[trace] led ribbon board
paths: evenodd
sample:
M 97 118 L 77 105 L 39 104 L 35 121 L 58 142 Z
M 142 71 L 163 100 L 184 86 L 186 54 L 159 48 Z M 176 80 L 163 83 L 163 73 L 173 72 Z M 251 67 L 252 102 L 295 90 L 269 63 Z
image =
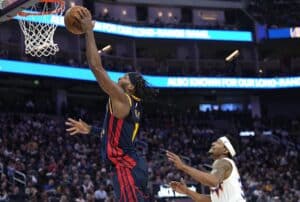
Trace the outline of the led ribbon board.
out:
M 161 88 L 203 88 L 236 89 L 269 89 L 292 88 L 300 88 L 300 77 L 287 77 L 265 78 L 249 78 L 227 77 L 185 77 L 151 76 L 145 75 L 145 79 L 154 87 Z M 7 60 L 0 59 L 0 73 L 8 73 L 22 74 L 36 76 L 42 76 L 59 78 L 80 80 L 89 81 L 97 81 L 89 68 L 77 68 L 65 66 L 61 66 L 26 62 Z M 125 74 L 121 72 L 114 72 L 108 71 L 109 76 L 113 81 L 117 82 L 118 78 Z M 0 78 L 4 75 L 0 74 Z
M 248 31 L 238 31 L 216 30 L 210 30 L 188 29 L 162 28 L 138 27 L 117 24 L 97 21 L 95 25 L 94 31 L 102 33 L 120 35 L 129 37 L 140 38 L 151 38 L 176 39 L 189 40 L 187 39 L 200 40 L 210 40 L 231 41 L 248 42 L 252 42 L 252 33 Z M 23 17 L 17 16 L 13 18 L 15 19 L 36 22 L 42 22 L 48 24 L 55 24 L 59 26 L 64 26 L 64 17 L 55 15 L 49 15 L 45 16 L 31 16 Z
M 273 29 L 269 29 L 268 31 L 268 35 L 270 39 L 274 39 L 287 38 L 300 38 L 300 27 L 293 27 L 291 28 L 287 28 Z

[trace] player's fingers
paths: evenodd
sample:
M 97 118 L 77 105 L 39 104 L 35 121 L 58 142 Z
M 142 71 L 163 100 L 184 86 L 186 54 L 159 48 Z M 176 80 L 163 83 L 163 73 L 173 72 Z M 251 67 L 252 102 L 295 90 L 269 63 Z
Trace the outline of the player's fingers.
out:
M 176 160 L 180 160 L 180 157 L 177 155 L 171 152 L 170 151 L 167 155 L 173 159 Z
M 86 18 L 85 14 L 84 9 L 79 9 L 78 12 L 78 14 L 82 20 L 85 16 Z
M 170 186 L 173 190 L 177 190 L 176 189 L 179 183 L 175 181 L 171 181 L 173 182 L 170 182 L 169 186 L 170 184 Z
M 72 118 L 69 117 L 67 120 L 70 122 L 76 122 L 76 120 Z
M 168 158 L 169 161 L 174 162 L 175 162 L 175 160 L 171 158 Z
M 170 186 L 178 184 L 179 183 L 175 181 L 171 181 L 169 184 Z
M 74 124 L 70 122 L 67 121 L 66 120 L 65 125 L 70 126 L 74 126 Z
M 82 14 L 84 17 L 84 18 L 88 18 L 91 19 L 91 15 L 90 17 L 88 10 L 85 8 L 81 10 Z
M 170 186 L 175 192 L 176 188 L 176 185 L 172 184 L 170 184 Z
M 183 185 L 186 185 L 184 178 L 181 178 L 180 181 Z
M 75 127 L 70 128 L 66 129 L 66 131 L 71 132 L 77 130 Z
M 167 155 L 166 153 L 167 157 L 174 158 L 176 157 L 176 155 L 168 151 L 167 150 Z
M 78 133 L 78 131 L 76 130 L 73 132 L 69 134 L 72 136 Z
M 167 153 L 166 155 L 169 159 L 170 158 L 174 159 L 174 156 L 171 155 Z
M 91 12 L 87 9 L 84 10 L 86 16 L 91 19 L 92 19 Z
M 74 124 L 78 123 L 79 122 L 71 118 L 68 118 L 68 121 Z
M 74 15 L 74 20 L 77 22 L 75 23 L 80 25 L 82 21 L 82 19 L 80 15 L 79 16 L 79 11 L 77 15 Z

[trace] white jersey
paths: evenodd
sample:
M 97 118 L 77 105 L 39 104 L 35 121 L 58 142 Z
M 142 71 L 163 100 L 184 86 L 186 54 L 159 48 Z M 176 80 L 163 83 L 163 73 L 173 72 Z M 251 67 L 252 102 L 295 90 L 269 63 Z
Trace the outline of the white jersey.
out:
M 219 186 L 214 188 L 211 187 L 210 190 L 211 201 L 214 202 L 246 202 L 246 201 L 242 187 L 242 186 L 239 173 L 235 164 L 234 161 L 228 158 L 222 158 L 230 162 L 232 166 L 232 171 L 229 177 L 219 184 Z

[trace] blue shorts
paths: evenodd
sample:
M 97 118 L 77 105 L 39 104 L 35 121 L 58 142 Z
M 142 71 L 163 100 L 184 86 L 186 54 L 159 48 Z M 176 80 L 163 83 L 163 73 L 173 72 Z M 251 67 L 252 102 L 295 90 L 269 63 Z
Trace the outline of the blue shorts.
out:
M 148 171 L 148 167 L 146 161 L 143 157 L 139 157 L 135 159 L 136 163 L 135 167 L 131 169 L 122 167 L 118 169 L 116 168 L 113 169 L 114 174 L 113 175 L 113 186 L 116 200 L 114 201 L 119 202 L 148 202 L 149 200 L 149 196 L 147 195 Z M 121 189 L 122 185 L 124 187 L 122 193 Z

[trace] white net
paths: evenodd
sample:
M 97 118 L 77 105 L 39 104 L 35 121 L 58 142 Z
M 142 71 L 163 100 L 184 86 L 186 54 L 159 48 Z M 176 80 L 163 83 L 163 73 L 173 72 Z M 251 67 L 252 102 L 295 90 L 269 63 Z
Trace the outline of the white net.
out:
M 50 3 L 39 3 L 29 8 L 25 11 L 28 16 L 19 16 L 19 23 L 22 30 L 24 34 L 25 40 L 25 53 L 35 57 L 54 55 L 59 51 L 59 47 L 54 41 L 53 37 L 58 24 L 51 23 L 52 14 L 56 13 L 54 14 L 61 16 L 64 10 L 64 3 L 58 0 L 57 2 L 54 1 Z

